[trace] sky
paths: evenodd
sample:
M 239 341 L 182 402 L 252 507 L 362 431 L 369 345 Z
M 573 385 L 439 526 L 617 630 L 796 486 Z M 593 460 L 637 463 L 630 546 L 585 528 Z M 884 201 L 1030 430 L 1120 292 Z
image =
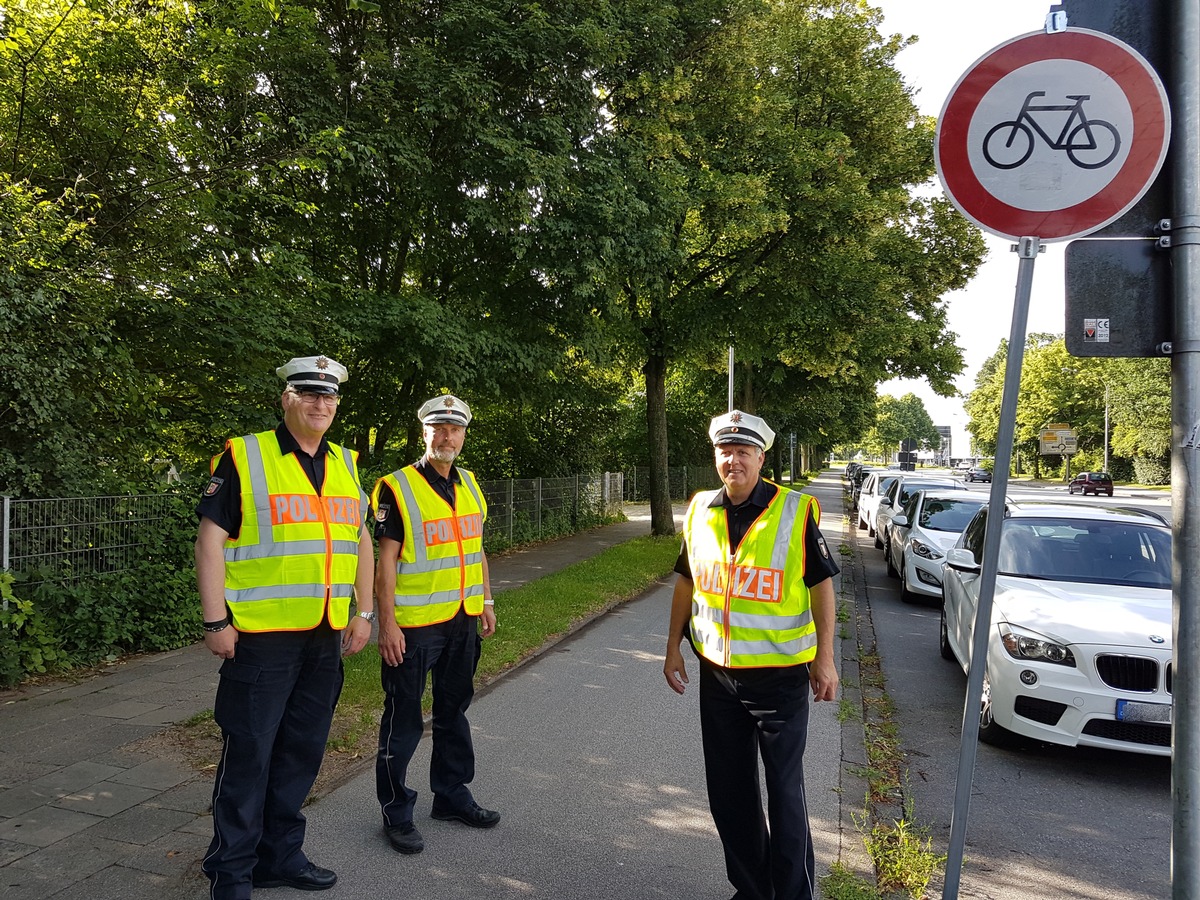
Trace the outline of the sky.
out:
M 1043 29 L 1045 18 L 1052 5 L 1050 0 L 997 0 L 987 3 L 958 0 L 868 0 L 884 14 L 881 33 L 918 37 L 918 41 L 898 54 L 895 65 L 916 93 L 915 99 L 922 114 L 937 116 L 952 88 L 973 63 L 996 46 L 1016 36 Z M 972 282 L 964 289 L 946 296 L 949 325 L 964 353 L 966 368 L 956 383 L 961 392 L 969 392 L 982 365 L 1010 335 L 1018 264 L 1009 240 L 987 235 L 988 255 Z M 1045 251 L 1035 261 L 1027 332 L 1064 333 L 1065 301 L 1063 258 L 1065 243 L 1044 243 Z M 935 424 L 951 426 L 953 455 L 965 455 L 970 451 L 962 399 L 938 398 L 924 381 L 894 380 L 880 385 L 879 393 L 898 397 L 911 392 L 922 399 Z

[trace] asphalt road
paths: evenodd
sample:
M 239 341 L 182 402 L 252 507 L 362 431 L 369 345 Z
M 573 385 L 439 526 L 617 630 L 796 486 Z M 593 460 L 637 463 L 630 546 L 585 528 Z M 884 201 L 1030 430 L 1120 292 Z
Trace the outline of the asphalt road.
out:
M 1171 830 L 1170 759 L 1098 750 L 1031 745 L 1015 751 L 979 746 L 967 823 L 965 861 L 960 897 L 996 900 L 1051 898 L 1058 900 L 1158 900 L 1171 896 L 1169 864 Z M 918 824 L 928 825 L 936 852 L 946 853 L 954 804 L 966 678 L 958 665 L 941 659 L 938 649 L 938 607 L 905 605 L 899 600 L 899 582 L 886 576 L 882 556 L 862 530 L 856 537 L 878 647 L 908 760 L 909 776 L 905 791 Z M 940 881 L 931 888 L 930 897 L 941 896 Z M 1132 506 L 1131 498 L 1117 496 L 1116 501 Z M 1048 490 L 1027 489 L 1045 498 Z

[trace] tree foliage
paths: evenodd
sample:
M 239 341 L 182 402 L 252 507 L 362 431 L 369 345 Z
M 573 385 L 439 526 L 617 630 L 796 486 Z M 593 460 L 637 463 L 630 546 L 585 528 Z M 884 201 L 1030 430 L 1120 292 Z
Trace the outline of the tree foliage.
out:
M 1068 355 L 1063 338 L 1048 334 L 1032 334 L 1027 337 L 1015 423 L 1014 450 L 1040 470 L 1039 438 L 1042 429 L 1051 424 L 1068 424 L 1076 433 L 1079 452 L 1075 467 L 1101 468 L 1104 457 L 1106 388 L 1109 417 L 1109 464 L 1124 477 L 1132 477 L 1134 459 L 1155 460 L 1160 468 L 1169 455 L 1171 427 L 1169 360 L 1157 359 L 1084 358 Z M 976 447 L 986 454 L 995 454 L 1008 344 L 1004 341 L 983 366 L 965 405 Z M 1051 456 L 1047 460 L 1057 467 L 1060 458 Z
M 563 0 L 552 5 L 528 0 L 181 2 L 177 0 L 27 0 L 0 13 L 0 201 L 0 326 L 15 382 L 0 419 L 0 479 L 11 494 L 105 491 L 148 479 L 161 458 L 197 468 L 226 436 L 271 425 L 280 386 L 272 370 L 290 356 L 324 352 L 348 364 L 352 373 L 332 436 L 363 451 L 368 471 L 387 469 L 418 454 L 415 409 L 426 396 L 449 388 L 476 406 L 472 462 L 485 476 L 551 474 L 645 460 L 656 471 L 655 528 L 671 530 L 663 476 L 668 462 L 707 459 L 706 419 L 723 408 L 725 348 L 737 346 L 739 402 L 812 449 L 859 435 L 872 419 L 875 383 L 893 376 L 924 377 L 947 392 L 963 361 L 946 326 L 942 296 L 965 283 L 983 255 L 979 234 L 943 201 L 913 196 L 932 173 L 932 123 L 919 115 L 893 64 L 904 40 L 879 35 L 880 14 L 852 0 Z M 630 420 L 641 415 L 641 440 L 631 437 Z

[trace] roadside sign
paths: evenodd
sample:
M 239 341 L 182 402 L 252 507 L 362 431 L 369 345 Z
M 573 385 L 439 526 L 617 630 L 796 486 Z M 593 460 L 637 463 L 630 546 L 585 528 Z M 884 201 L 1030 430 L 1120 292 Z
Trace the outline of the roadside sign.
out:
M 1122 239 L 1088 238 L 1070 242 L 1065 249 L 1065 343 L 1068 354 L 1078 357 L 1162 357 L 1174 334 L 1171 253 L 1159 248 L 1154 239 Z
M 1060 426 L 1055 425 L 1041 430 L 1039 437 L 1039 455 L 1075 455 L 1077 451 L 1077 434 L 1068 426 L 1064 425 Z
M 1036 237 L 1047 242 L 1086 236 L 1123 216 L 1150 187 L 1166 156 L 1170 134 L 1170 115 L 1165 89 L 1156 72 L 1137 51 L 1113 37 L 1092 30 L 1070 28 L 1060 33 L 1037 32 L 1014 38 L 984 55 L 960 78 L 945 103 L 939 121 L 935 150 L 937 169 L 947 194 L 965 216 L 987 231 L 1009 238 Z

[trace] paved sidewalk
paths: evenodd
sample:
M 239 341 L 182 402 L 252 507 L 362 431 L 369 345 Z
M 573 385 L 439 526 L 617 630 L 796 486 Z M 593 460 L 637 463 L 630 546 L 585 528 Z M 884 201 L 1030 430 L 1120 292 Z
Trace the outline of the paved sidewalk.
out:
M 382 839 L 370 770 L 310 806 L 306 849 L 317 862 L 337 869 L 341 881 L 326 897 L 391 896 L 402 885 L 405 897 L 456 898 L 478 890 L 506 897 L 725 897 L 729 892 L 705 799 L 694 689 L 677 702 L 662 680 L 661 659 L 670 590 L 664 585 L 608 614 L 490 687 L 471 708 L 481 766 L 474 787 L 481 801 L 506 811 L 500 827 L 485 834 L 419 816 L 430 848 L 419 857 L 401 858 Z M 184 649 L 125 661 L 77 683 L 60 680 L 0 694 L 0 895 L 7 900 L 157 900 L 208 896 L 198 865 L 211 837 L 211 771 L 200 772 L 157 758 L 138 743 L 212 707 L 217 681 L 217 663 L 202 643 Z M 835 703 L 814 706 L 808 779 L 820 873 L 856 839 L 840 798 L 853 805 L 863 796 L 858 785 L 847 786 Z M 632 507 L 630 520 L 493 559 L 490 568 L 496 593 L 547 575 L 649 530 L 647 508 Z M 843 541 L 840 479 L 830 473 L 813 484 L 826 512 L 824 530 L 832 548 Z M 412 768 L 414 786 L 421 790 L 430 742 L 424 739 Z M 261 896 L 304 897 L 286 887 Z

